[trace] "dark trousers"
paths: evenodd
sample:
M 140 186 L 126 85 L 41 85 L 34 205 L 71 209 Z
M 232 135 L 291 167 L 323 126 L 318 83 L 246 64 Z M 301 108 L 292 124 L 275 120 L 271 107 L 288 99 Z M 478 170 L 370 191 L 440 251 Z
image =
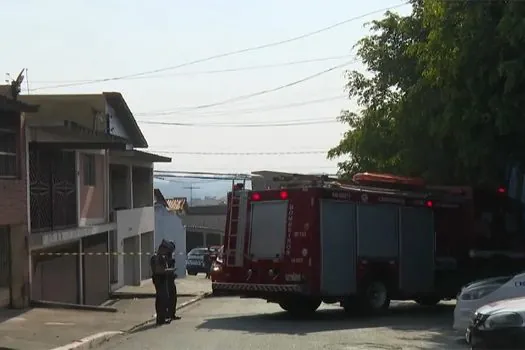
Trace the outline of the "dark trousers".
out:
M 168 282 L 166 276 L 154 276 L 152 277 L 155 290 L 155 304 L 157 324 L 161 324 L 166 322 L 167 317 L 172 316 L 168 314 L 169 303 Z
M 172 317 L 174 317 L 176 313 L 177 295 L 177 290 L 174 278 L 169 278 L 168 281 L 168 317 L 174 318 Z

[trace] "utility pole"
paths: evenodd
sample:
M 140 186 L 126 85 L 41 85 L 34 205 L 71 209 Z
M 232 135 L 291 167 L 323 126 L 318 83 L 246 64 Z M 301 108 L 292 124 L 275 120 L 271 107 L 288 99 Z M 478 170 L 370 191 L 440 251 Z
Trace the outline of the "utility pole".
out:
M 196 189 L 200 189 L 200 187 L 194 186 L 192 185 L 194 184 L 191 184 L 188 186 L 183 187 L 183 189 L 189 189 L 190 191 L 190 206 L 192 205 L 193 197 L 193 190 Z

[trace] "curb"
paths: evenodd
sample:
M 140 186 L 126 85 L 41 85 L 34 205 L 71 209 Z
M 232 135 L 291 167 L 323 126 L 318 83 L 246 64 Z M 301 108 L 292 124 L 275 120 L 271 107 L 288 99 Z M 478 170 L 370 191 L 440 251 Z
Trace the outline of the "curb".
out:
M 116 330 L 115 332 L 103 332 L 99 333 L 86 337 L 74 342 L 61 347 L 55 348 L 51 350 L 72 350 L 91 349 L 96 347 L 108 341 L 112 338 L 119 335 L 124 333 Z
M 151 318 L 134 326 L 127 330 L 123 331 L 118 331 L 104 332 L 91 335 L 69 344 L 59 347 L 50 350 L 77 350 L 92 349 L 97 347 L 115 337 L 120 335 L 134 333 L 140 330 L 152 322 L 155 321 L 155 317 L 151 317 Z M 188 301 L 177 306 L 176 311 L 180 310 L 197 302 L 203 299 L 211 296 L 211 293 L 205 293 L 196 297 Z
M 199 301 L 203 299 L 207 298 L 211 296 L 211 293 L 204 293 L 186 302 L 181 304 L 176 307 L 176 311 L 178 311 Z M 134 333 L 140 331 L 142 327 L 148 326 L 148 325 L 156 320 L 155 316 L 152 316 L 151 318 L 134 326 L 127 330 L 126 329 L 126 333 Z

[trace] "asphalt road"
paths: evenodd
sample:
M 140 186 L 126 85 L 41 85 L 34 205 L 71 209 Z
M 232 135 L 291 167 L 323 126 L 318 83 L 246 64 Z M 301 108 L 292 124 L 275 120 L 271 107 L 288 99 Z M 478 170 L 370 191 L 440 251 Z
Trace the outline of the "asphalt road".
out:
M 295 320 L 282 311 L 277 305 L 258 300 L 231 298 L 209 298 L 195 304 L 181 311 L 182 319 L 169 325 L 147 329 L 115 339 L 104 345 L 101 349 L 141 350 L 150 349 L 162 350 L 167 349 L 187 350 L 263 349 L 280 350 L 299 349 L 303 350 L 314 349 L 339 350 L 384 349 L 463 349 L 467 348 L 451 330 L 453 305 L 449 304 L 439 305 L 434 308 L 424 308 L 408 302 L 396 303 L 385 316 L 365 318 L 345 315 L 341 308 L 325 305 L 309 320 Z

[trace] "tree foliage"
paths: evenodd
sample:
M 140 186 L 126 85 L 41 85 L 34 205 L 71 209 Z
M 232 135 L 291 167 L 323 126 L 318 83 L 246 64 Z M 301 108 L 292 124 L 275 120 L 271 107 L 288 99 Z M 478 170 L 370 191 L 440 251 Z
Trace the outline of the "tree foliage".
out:
M 371 34 L 358 42 L 358 55 L 367 68 L 366 74 L 355 71 L 347 72 L 349 97 L 356 99 L 360 108 L 358 112 L 343 111 L 339 119 L 350 126 L 340 143 L 329 152 L 330 158 L 348 154 L 348 160 L 339 164 L 342 173 L 349 175 L 359 171 L 385 172 L 424 177 L 432 182 L 454 184 L 477 184 L 498 182 L 505 166 L 511 162 L 525 162 L 525 124 L 523 117 L 525 106 L 525 3 L 513 1 L 477 1 L 413 0 L 411 15 L 403 16 L 388 12 L 383 19 L 371 23 Z

